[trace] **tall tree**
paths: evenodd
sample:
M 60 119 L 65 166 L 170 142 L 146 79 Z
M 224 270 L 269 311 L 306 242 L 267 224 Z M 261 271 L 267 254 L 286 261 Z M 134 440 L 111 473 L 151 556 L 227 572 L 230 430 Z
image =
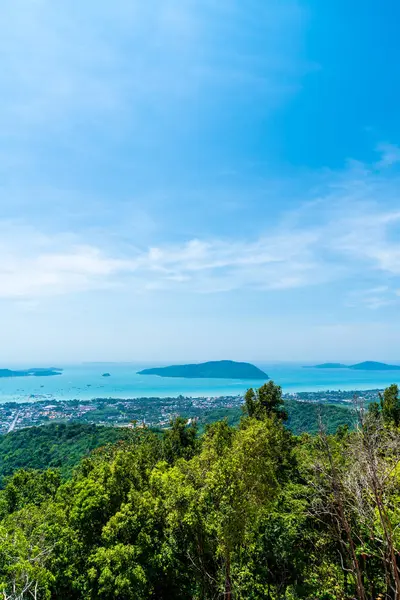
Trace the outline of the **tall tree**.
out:
M 397 385 L 393 384 L 384 390 L 383 394 L 380 395 L 380 403 L 382 415 L 385 423 L 390 425 L 391 424 L 397 427 L 400 425 L 400 400 L 399 389 Z
M 288 416 L 286 409 L 284 407 L 284 401 L 282 395 L 282 388 L 274 383 L 273 381 L 270 381 L 265 384 L 255 391 L 251 388 L 245 393 L 245 404 L 244 408 L 248 415 L 250 417 L 262 420 L 268 417 L 274 416 L 283 421 L 287 420 Z

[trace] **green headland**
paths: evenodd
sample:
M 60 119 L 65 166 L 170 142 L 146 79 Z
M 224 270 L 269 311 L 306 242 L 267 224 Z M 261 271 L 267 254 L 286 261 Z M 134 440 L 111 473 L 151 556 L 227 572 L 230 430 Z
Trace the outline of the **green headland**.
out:
M 225 360 L 195 364 L 177 365 L 165 367 L 145 369 L 138 373 L 142 375 L 155 375 L 163 377 L 200 378 L 246 379 L 253 380 L 259 379 L 264 380 L 268 380 L 268 375 L 257 367 L 249 363 Z

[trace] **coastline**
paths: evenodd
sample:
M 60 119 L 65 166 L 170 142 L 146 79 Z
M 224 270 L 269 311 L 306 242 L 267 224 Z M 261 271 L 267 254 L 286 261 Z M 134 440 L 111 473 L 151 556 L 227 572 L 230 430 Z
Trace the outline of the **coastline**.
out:
M 167 378 L 145 375 L 141 376 L 136 373 L 142 365 L 130 364 L 104 364 L 98 365 L 72 365 L 64 368 L 63 373 L 56 377 L 35 377 L 0 379 L 0 405 L 9 402 L 25 403 L 39 400 L 56 401 L 64 401 L 75 399 L 82 401 L 90 401 L 95 397 L 127 399 L 149 397 L 164 398 L 183 396 L 193 398 L 203 396 L 233 396 L 244 394 L 249 387 L 257 388 L 264 384 L 262 380 L 193 379 L 175 378 Z M 284 393 L 293 394 L 305 392 L 325 392 L 329 390 L 344 391 L 382 389 L 393 383 L 400 384 L 400 372 L 393 371 L 371 372 L 366 371 L 305 369 L 303 365 L 260 363 L 259 365 L 268 375 L 270 380 L 281 386 Z M 110 377 L 102 377 L 105 372 L 110 373 Z
M 207 413 L 217 414 L 220 419 L 233 410 L 239 413 L 243 402 L 243 394 L 233 396 L 229 395 L 211 396 L 203 395 L 195 397 L 182 395 L 173 397 L 105 398 L 62 400 L 44 398 L 26 402 L 11 402 L 0 404 L 0 434 L 8 433 L 17 429 L 52 423 L 78 422 L 112 426 L 130 426 L 134 423 L 141 423 L 149 426 L 164 427 L 175 417 L 180 415 L 192 419 L 200 419 Z M 289 403 L 296 404 L 333 405 L 351 408 L 355 395 L 365 404 L 377 400 L 381 388 L 368 390 L 291 392 L 284 394 L 284 399 Z
M 156 398 L 161 400 L 173 397 L 177 398 L 180 396 L 187 398 L 195 399 L 199 397 L 214 397 L 212 398 L 226 397 L 243 396 L 249 387 L 260 387 L 262 383 L 257 386 L 252 385 L 234 393 L 229 389 L 224 392 L 223 390 L 204 390 L 200 396 L 198 392 L 171 395 L 171 393 L 142 395 L 135 394 L 95 395 L 89 393 L 85 393 L 68 396 L 63 395 L 43 394 L 23 396 L 18 395 L 0 396 L 0 407 L 5 404 L 11 403 L 20 404 L 30 404 L 48 402 L 92 402 L 99 399 L 110 399 L 114 401 L 133 401 L 145 398 L 148 399 Z M 328 387 L 324 388 L 317 386 L 301 386 L 294 388 L 282 388 L 284 395 L 294 398 L 297 395 L 306 393 L 313 394 L 325 394 L 328 392 L 366 393 L 374 391 L 382 391 L 391 384 L 381 385 L 377 384 L 371 387 L 369 386 L 358 386 L 356 390 L 352 385 L 344 385 L 337 388 Z
M 111 394 L 107 393 L 99 393 L 95 394 L 89 389 L 70 394 L 63 392 L 47 393 L 43 390 L 32 394 L 10 394 L 0 393 L 0 405 L 12 402 L 20 404 L 48 401 L 80 401 L 89 402 L 101 398 L 117 400 L 134 400 L 144 398 L 156 398 L 163 399 L 182 396 L 189 398 L 196 398 L 200 396 L 215 397 L 243 395 L 250 387 L 257 388 L 264 384 L 261 381 L 247 385 L 238 385 L 236 389 L 231 386 L 217 389 L 210 387 L 193 391 L 178 391 L 174 392 L 168 391 L 149 390 L 148 394 L 138 394 L 135 387 L 124 393 L 116 392 Z M 392 383 L 400 385 L 400 381 L 394 381 L 384 383 L 380 382 L 360 384 L 355 387 L 352 383 L 343 383 L 336 386 L 328 385 L 324 386 L 318 385 L 282 385 L 278 380 L 272 379 L 276 384 L 281 385 L 283 394 L 293 396 L 298 394 L 307 393 L 346 392 L 370 392 L 374 390 L 382 391 Z

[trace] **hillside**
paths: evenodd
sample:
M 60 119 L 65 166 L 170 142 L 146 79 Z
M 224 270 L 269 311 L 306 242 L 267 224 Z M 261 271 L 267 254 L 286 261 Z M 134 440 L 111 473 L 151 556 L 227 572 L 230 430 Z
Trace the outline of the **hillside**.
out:
M 334 434 L 339 426 L 347 426 L 351 429 L 353 428 L 355 419 L 351 407 L 307 402 L 301 402 L 294 400 L 285 400 L 285 407 L 288 412 L 288 419 L 286 423 L 286 427 L 291 430 L 293 434 L 298 435 L 303 433 L 316 434 L 319 429 L 319 420 L 320 416 L 324 426 L 329 434 Z M 206 411 L 199 421 L 200 428 L 204 428 L 206 425 L 221 419 L 227 419 L 229 426 L 237 426 L 243 413 L 241 408 L 218 409 Z
M 163 433 L 138 428 L 126 443 L 84 459 L 68 480 L 63 480 L 55 470 L 19 470 L 6 480 L 0 492 L 0 589 L 3 599 L 72 600 L 215 600 L 219 598 L 243 600 L 305 600 L 397 598 L 396 587 L 398 538 L 399 474 L 394 467 L 400 463 L 400 400 L 398 387 L 392 384 L 366 414 L 359 413 L 360 426 L 353 431 L 343 428 L 335 435 L 295 436 L 285 427 L 286 413 L 298 409 L 308 420 L 307 411 L 337 413 L 337 407 L 283 403 L 282 389 L 270 381 L 257 390 L 249 390 L 245 397 L 245 413 L 238 427 L 230 427 L 224 420 L 212 424 L 199 436 L 196 425 L 178 417 Z M 67 446 L 71 429 L 54 426 L 19 432 L 26 455 L 45 446 L 49 452 L 49 437 L 59 433 L 60 447 Z M 14 434 L 4 439 L 18 439 Z
M 254 380 L 259 379 L 264 380 L 268 380 L 268 375 L 257 367 L 249 363 L 224 360 L 221 361 L 213 361 L 197 364 L 177 365 L 165 367 L 145 369 L 138 373 L 142 375 L 156 375 L 162 377 L 199 378 L 245 379 Z
M 89 455 L 94 449 L 109 444 L 113 444 L 125 439 L 130 439 L 132 431 L 122 428 L 101 426 L 73 422 L 64 424 L 53 424 L 23 429 L 0 436 L 0 483 L 2 477 L 9 475 L 19 468 L 35 469 L 60 468 L 64 476 L 68 476 L 83 457 Z M 348 425 L 351 429 L 354 419 L 352 411 L 345 406 L 300 402 L 288 399 L 284 404 L 289 416 L 286 426 L 296 435 L 306 432 L 312 434 L 318 432 L 318 420 L 320 415 L 328 433 L 334 433 L 340 425 Z M 225 418 L 231 426 L 237 426 L 243 414 L 241 407 L 229 409 L 216 409 L 205 411 L 199 420 L 199 427 L 202 432 L 206 425 Z M 192 414 L 188 413 L 185 417 L 189 418 Z
M 16 469 L 23 468 L 35 469 L 60 468 L 64 475 L 68 475 L 76 464 L 93 450 L 109 443 L 115 443 L 127 437 L 129 432 L 125 429 L 76 423 L 67 424 L 51 424 L 40 427 L 33 427 L 9 433 L 0 437 L 0 484 L 2 478 L 13 473 Z

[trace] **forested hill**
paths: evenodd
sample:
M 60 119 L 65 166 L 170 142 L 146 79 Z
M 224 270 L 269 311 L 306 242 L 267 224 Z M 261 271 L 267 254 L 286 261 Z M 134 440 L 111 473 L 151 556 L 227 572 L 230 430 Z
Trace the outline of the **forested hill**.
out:
M 63 476 L 67 476 L 83 457 L 88 456 L 92 450 L 107 444 L 129 439 L 131 431 L 125 428 L 107 427 L 76 423 L 52 424 L 24 429 L 0 436 L 0 485 L 2 476 L 10 475 L 19 468 L 38 469 L 59 468 Z M 317 433 L 320 416 L 328 433 L 334 433 L 340 425 L 347 425 L 351 428 L 354 422 L 354 415 L 347 407 L 300 402 L 289 400 L 284 402 L 288 413 L 287 425 L 294 434 Z M 202 432 L 206 425 L 221 419 L 227 419 L 230 425 L 238 425 L 243 413 L 239 407 L 230 409 L 217 409 L 205 412 L 203 417 L 199 421 L 199 428 Z
M 0 490 L 0 596 L 6 600 L 185 600 L 375 600 L 379 598 L 398 600 L 399 588 L 400 424 L 400 399 L 397 385 L 390 386 L 366 411 L 358 411 L 358 426 L 353 432 L 344 427 L 329 437 L 322 428 L 317 435 L 294 436 L 285 425 L 288 417 L 281 390 L 270 381 L 257 390 L 247 390 L 244 411 L 239 427 L 230 427 L 226 420 L 213 423 L 199 437 L 196 425 L 178 417 L 164 433 L 138 428 L 130 439 L 84 458 L 70 478 L 64 482 L 56 470 L 38 471 L 19 470 L 6 480 L 4 489 Z M 68 427 L 60 437 L 68 440 Z
M 129 433 L 126 429 L 74 423 L 67 424 L 51 424 L 40 427 L 31 427 L 0 436 L 0 486 L 2 477 L 11 474 L 18 468 L 40 469 L 53 468 L 60 468 L 63 475 L 68 475 L 84 456 L 89 455 L 92 450 L 110 443 L 115 443 L 128 437 Z
M 269 378 L 267 374 L 257 367 L 249 363 L 226 360 L 220 361 L 213 361 L 196 364 L 176 365 L 165 367 L 145 369 L 139 372 L 139 374 L 146 375 L 155 375 L 163 377 L 200 378 L 246 379 L 260 379 L 265 381 Z
M 340 426 L 347 426 L 351 429 L 354 427 L 355 417 L 351 406 L 313 403 L 309 402 L 301 402 L 294 400 L 285 400 L 284 404 L 288 413 L 288 417 L 285 426 L 291 430 L 293 434 L 298 435 L 303 433 L 316 434 L 319 429 L 319 423 L 322 422 L 327 432 L 331 434 L 335 433 Z M 205 412 L 199 421 L 200 426 L 204 427 L 209 424 L 218 420 L 226 418 L 228 422 L 231 426 L 237 426 L 243 414 L 241 408 L 233 408 L 229 409 L 215 409 Z

